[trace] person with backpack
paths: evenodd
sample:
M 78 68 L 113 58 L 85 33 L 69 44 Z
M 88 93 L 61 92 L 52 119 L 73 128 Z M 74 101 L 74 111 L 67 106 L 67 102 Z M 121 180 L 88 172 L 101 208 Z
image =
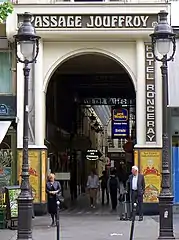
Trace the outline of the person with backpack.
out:
M 118 190 L 120 190 L 120 185 L 118 177 L 116 175 L 116 171 L 117 170 L 113 169 L 112 168 L 110 176 L 108 180 L 107 187 L 108 185 L 108 191 L 110 195 L 112 208 L 112 211 L 116 211 L 118 199 L 117 200 L 118 194 Z

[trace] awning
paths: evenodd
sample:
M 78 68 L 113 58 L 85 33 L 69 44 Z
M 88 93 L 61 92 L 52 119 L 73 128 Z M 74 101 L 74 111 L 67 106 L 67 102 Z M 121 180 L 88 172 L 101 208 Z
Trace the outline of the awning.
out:
M 2 142 L 11 124 L 11 121 L 0 121 L 0 144 Z

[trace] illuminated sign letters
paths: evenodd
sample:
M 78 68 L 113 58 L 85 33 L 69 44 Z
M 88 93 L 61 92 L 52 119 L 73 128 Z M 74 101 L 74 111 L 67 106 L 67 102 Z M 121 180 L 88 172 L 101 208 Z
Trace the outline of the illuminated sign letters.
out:
M 129 135 L 129 113 L 128 109 L 124 108 L 115 107 L 113 108 L 112 109 L 112 138 L 116 138 L 118 139 L 123 138 L 127 138 Z

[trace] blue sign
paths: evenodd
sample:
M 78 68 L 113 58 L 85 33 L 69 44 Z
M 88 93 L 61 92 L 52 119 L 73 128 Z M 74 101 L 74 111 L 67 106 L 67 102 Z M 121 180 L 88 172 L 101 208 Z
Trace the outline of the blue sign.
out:
M 119 108 L 119 107 L 117 108 L 113 108 L 112 111 L 112 138 L 116 138 L 118 139 L 123 138 L 127 138 L 129 135 L 129 113 L 128 109 L 124 108 Z
M 0 115 L 8 115 L 9 114 L 9 110 L 7 106 L 4 104 L 0 104 Z

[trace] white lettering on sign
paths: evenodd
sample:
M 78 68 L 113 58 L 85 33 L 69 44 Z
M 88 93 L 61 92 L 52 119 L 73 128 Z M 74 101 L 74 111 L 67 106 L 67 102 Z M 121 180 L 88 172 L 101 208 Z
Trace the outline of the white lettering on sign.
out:
M 35 28 L 153 28 L 153 22 L 157 22 L 157 15 L 139 15 L 141 14 L 136 15 L 132 14 L 134 15 L 74 15 L 33 15 L 32 20 L 32 22 Z
M 82 26 L 81 17 L 82 16 L 67 16 L 69 17 L 62 16 L 56 17 L 58 16 L 34 16 L 36 17 L 32 17 L 32 22 L 33 22 L 35 27 L 38 28 L 56 28 L 60 27 L 63 28 L 67 27 L 72 28 L 80 28 Z
M 146 142 L 150 142 L 151 143 L 156 142 L 156 138 L 155 113 L 155 65 L 154 58 L 151 45 L 150 44 L 146 44 L 145 49 L 145 63 L 146 83 Z
M 86 23 L 87 28 L 93 28 L 110 27 L 129 27 L 133 28 L 142 27 L 147 27 L 147 21 L 149 17 L 150 16 L 111 16 L 90 16 L 90 21 Z

